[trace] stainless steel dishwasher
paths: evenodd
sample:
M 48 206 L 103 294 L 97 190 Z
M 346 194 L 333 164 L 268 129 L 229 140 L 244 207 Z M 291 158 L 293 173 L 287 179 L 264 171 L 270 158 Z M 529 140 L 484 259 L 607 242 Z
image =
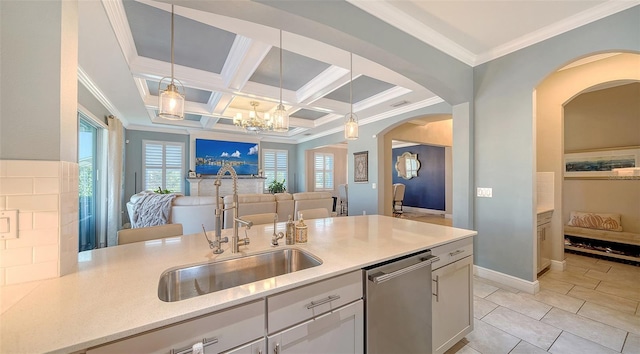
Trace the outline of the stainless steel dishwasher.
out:
M 431 353 L 432 349 L 432 291 L 431 264 L 438 259 L 428 250 L 364 268 L 363 272 L 365 293 L 365 352 L 369 354 L 410 353 Z

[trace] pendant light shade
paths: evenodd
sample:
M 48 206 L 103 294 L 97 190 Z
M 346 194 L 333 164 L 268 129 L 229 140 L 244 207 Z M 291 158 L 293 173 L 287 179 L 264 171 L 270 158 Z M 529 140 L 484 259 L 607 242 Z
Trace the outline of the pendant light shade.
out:
M 352 59 L 352 53 L 350 53 L 350 82 L 349 86 L 350 92 L 350 112 L 345 117 L 345 125 L 344 136 L 346 140 L 354 140 L 358 139 L 358 120 L 357 116 L 353 112 L 353 103 L 352 92 L 353 74 L 352 70 L 353 66 Z
M 163 77 L 159 83 L 159 94 L 158 117 L 173 120 L 184 120 L 184 106 L 185 100 L 184 91 L 184 87 L 180 81 L 174 78 L 174 5 L 172 5 L 171 20 L 171 78 Z M 161 92 L 161 88 L 164 82 L 168 82 L 166 89 Z M 177 82 L 180 86 L 180 89 L 176 84 Z
M 282 63 L 283 59 L 282 36 L 282 30 L 280 30 L 280 101 L 278 106 L 274 113 L 273 122 L 273 130 L 277 132 L 287 132 L 289 129 L 289 116 L 284 107 L 282 103 L 282 80 L 283 74 Z

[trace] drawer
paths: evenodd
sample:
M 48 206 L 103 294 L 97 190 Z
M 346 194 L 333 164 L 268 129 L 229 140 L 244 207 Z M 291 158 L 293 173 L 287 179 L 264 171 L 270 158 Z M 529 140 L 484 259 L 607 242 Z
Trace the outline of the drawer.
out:
M 267 298 L 267 325 L 268 333 L 271 334 L 283 329 L 330 311 L 349 303 L 362 298 L 362 272 L 358 270 L 347 274 L 298 288 L 279 294 Z
M 205 353 L 218 353 L 255 340 L 264 336 L 264 300 L 255 302 L 222 311 L 209 315 L 175 324 L 105 345 L 87 350 L 86 354 L 109 353 L 169 353 L 173 348 L 176 353 L 191 347 L 195 344 L 204 340 L 208 344 L 205 348 Z
M 473 239 L 469 237 L 464 239 L 440 246 L 431 249 L 432 255 L 438 257 L 438 261 L 432 263 L 432 270 L 434 270 L 473 254 Z
M 552 211 L 548 211 L 548 212 L 541 213 L 537 215 L 537 224 L 538 226 L 546 223 L 550 223 L 552 218 Z

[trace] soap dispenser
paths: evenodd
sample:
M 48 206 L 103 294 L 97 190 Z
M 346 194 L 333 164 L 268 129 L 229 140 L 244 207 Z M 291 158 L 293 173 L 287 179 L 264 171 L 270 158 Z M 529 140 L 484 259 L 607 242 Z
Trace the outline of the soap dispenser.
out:
M 304 222 L 302 213 L 300 213 L 299 216 L 299 221 L 295 228 L 296 239 L 295 240 L 296 243 L 305 243 L 307 242 L 308 234 L 308 228 L 305 224 Z
M 288 220 L 286 223 L 286 227 L 285 236 L 286 234 L 285 241 L 286 245 L 291 245 L 295 244 L 295 224 L 292 219 L 291 215 L 288 216 Z

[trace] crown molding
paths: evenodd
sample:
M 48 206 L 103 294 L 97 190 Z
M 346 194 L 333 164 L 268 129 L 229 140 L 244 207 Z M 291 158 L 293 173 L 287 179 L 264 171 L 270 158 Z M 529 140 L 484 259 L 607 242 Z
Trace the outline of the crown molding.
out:
M 393 26 L 431 46 L 457 59 L 470 66 L 473 66 L 476 58 L 475 54 L 453 41 L 411 16 L 403 12 L 394 6 L 388 1 L 382 0 L 378 1 L 346 0 L 351 4 Z
M 118 0 L 101 0 L 110 23 L 126 60 L 128 64 L 136 57 L 138 56 L 134 41 L 122 1 Z
M 350 71 L 335 65 L 332 65 L 326 69 L 306 84 L 296 91 L 297 102 L 302 103 L 309 104 L 342 86 L 349 81 L 347 75 Z
M 640 1 L 634 0 L 632 1 L 608 1 L 589 9 L 537 30 L 526 35 L 497 47 L 477 56 L 473 66 L 482 64 L 548 39 L 577 28 L 640 4 Z
M 370 97 L 355 104 L 353 106 L 355 112 L 362 111 L 366 109 L 382 103 L 396 98 L 409 93 L 413 91 L 402 87 L 396 86 Z
M 358 120 L 359 125 L 361 126 L 376 122 L 380 120 L 388 118 L 429 106 L 444 102 L 442 98 L 436 96 L 413 104 L 408 105 L 363 119 Z M 296 140 L 297 143 L 302 143 L 343 131 L 344 127 L 342 125 L 334 128 L 323 131 L 317 134 L 302 137 Z
M 105 107 L 110 113 L 118 118 L 122 122 L 125 127 L 127 127 L 129 123 L 128 121 L 102 92 L 99 88 L 82 68 L 78 64 L 77 74 L 79 82 Z
M 245 85 L 268 53 L 272 46 L 268 44 L 256 41 L 240 35 L 236 35 L 233 43 L 222 70 L 221 75 L 226 87 L 233 90 L 242 90 Z
M 226 91 L 223 79 L 220 75 L 206 71 L 175 64 L 174 67 L 175 70 L 174 77 L 181 82 L 185 86 L 210 91 L 221 90 Z M 141 56 L 136 56 L 129 64 L 132 74 L 137 77 L 158 81 L 164 77 L 169 77 L 170 71 L 170 63 Z

